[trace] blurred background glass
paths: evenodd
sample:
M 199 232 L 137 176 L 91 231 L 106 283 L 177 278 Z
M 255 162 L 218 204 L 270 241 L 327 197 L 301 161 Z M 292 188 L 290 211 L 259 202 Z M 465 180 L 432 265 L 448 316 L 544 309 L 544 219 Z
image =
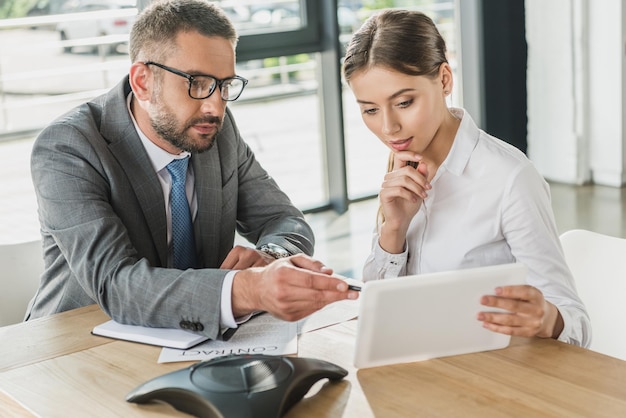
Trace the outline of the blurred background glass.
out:
M 301 210 L 314 211 L 329 207 L 329 185 L 345 181 L 349 201 L 358 200 L 376 195 L 386 166 L 387 150 L 365 127 L 350 90 L 342 82 L 343 138 L 327 136 L 324 132 L 324 109 L 329 109 L 329 99 L 323 96 L 321 52 L 316 44 L 320 39 L 319 27 L 322 17 L 317 13 L 321 2 L 301 0 L 266 1 L 252 0 L 225 0 L 217 2 L 233 21 L 241 37 L 238 53 L 237 73 L 249 79 L 250 83 L 238 101 L 229 104 L 234 113 L 242 134 L 264 166 Z M 148 1 L 124 0 L 8 0 L 0 5 L 0 141 L 18 138 L 34 138 L 41 129 L 64 112 L 112 88 L 128 71 L 128 34 L 138 11 Z M 447 41 L 450 61 L 457 76 L 454 1 L 341 0 L 336 2 L 338 58 L 342 56 L 352 33 L 375 11 L 389 6 L 421 10 L 433 18 Z M 328 155 L 338 143 L 345 156 L 345 179 L 328 176 L 343 176 L 342 171 L 329 166 Z M 453 96 L 452 102 L 460 106 L 460 99 Z

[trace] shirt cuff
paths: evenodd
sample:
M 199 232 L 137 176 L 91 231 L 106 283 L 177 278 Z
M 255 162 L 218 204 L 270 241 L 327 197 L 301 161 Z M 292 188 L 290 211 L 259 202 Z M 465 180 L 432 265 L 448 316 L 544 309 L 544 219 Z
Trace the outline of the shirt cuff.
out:
M 400 276 L 407 263 L 408 255 L 408 248 L 405 248 L 404 252 L 397 254 L 388 253 L 380 246 L 379 242 L 376 242 L 374 250 L 375 254 L 376 263 L 381 274 L 382 278 L 388 278 Z
M 238 270 L 234 270 L 227 273 L 223 281 L 222 287 L 221 298 L 220 325 L 223 328 L 237 328 L 238 325 L 247 321 L 256 313 L 254 312 L 235 319 L 232 310 L 232 288 L 234 277 Z
M 222 287 L 221 298 L 221 307 L 220 324 L 222 327 L 233 328 L 237 328 L 237 322 L 234 317 L 232 311 L 232 289 L 233 281 L 234 277 L 238 270 L 234 270 L 227 273 L 223 281 Z
M 583 325 L 580 325 L 582 321 L 581 318 L 576 318 L 569 309 L 555 305 L 559 311 L 563 320 L 564 324 L 563 330 L 556 340 L 575 345 L 587 348 L 589 347 L 589 337 L 585 338 L 585 333 L 588 337 L 591 332 L 590 328 L 586 333 L 583 330 Z

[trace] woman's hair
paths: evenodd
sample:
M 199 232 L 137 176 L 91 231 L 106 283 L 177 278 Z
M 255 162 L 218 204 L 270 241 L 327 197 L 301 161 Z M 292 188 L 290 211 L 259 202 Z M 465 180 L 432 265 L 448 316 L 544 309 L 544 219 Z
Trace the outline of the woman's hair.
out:
M 175 39 L 178 33 L 195 31 L 207 37 L 219 37 L 230 41 L 235 48 L 238 38 L 235 28 L 225 13 L 216 5 L 206 0 L 154 0 L 137 18 L 131 30 L 130 37 L 130 54 L 131 62 L 150 60 L 158 62 L 173 52 L 176 47 Z
M 366 70 L 374 66 L 383 67 L 408 75 L 434 77 L 438 75 L 441 64 L 447 63 L 445 42 L 432 20 L 422 12 L 394 9 L 386 9 L 368 18 L 353 36 L 347 48 L 343 66 L 344 79 L 349 83 L 353 75 L 362 70 Z M 387 172 L 391 172 L 394 168 L 394 153 L 390 152 L 388 161 Z M 384 221 L 384 214 L 380 205 L 377 215 L 377 229 Z
M 376 216 L 376 224 L 377 232 L 380 232 L 380 226 L 385 220 L 384 212 L 383 212 L 382 208 L 382 204 L 379 204 L 379 205 Z M 387 173 L 391 172 L 393 170 L 394 166 L 394 153 L 390 151 L 388 158 L 387 169 Z
M 355 72 L 377 66 L 385 67 L 409 75 L 419 76 L 424 75 L 433 77 L 437 75 L 442 63 L 447 62 L 445 42 L 431 19 L 421 12 L 395 9 L 386 9 L 368 18 L 353 36 L 347 48 L 343 66 L 344 77 L 348 83 Z

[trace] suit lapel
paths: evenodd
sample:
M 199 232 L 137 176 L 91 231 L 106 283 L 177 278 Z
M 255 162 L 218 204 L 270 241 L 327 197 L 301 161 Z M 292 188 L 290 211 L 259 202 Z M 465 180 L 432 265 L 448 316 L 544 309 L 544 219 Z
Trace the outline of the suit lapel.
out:
M 163 193 L 157 176 L 132 122 L 126 106 L 126 97 L 130 90 L 127 78 L 106 96 L 106 104 L 103 108 L 101 131 L 104 137 L 110 141 L 109 149 L 118 162 L 128 179 L 128 183 L 134 191 L 151 234 L 162 266 L 167 266 L 167 225 Z M 129 208 L 137 210 L 130 201 Z

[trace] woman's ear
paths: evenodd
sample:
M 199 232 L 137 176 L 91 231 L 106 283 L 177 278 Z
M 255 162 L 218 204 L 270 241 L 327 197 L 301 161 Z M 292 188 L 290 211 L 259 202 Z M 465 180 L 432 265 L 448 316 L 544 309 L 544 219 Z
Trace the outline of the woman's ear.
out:
M 149 68 L 146 64 L 140 62 L 136 62 L 131 65 L 129 75 L 129 82 L 135 96 L 138 100 L 143 101 L 149 100 L 152 93 L 152 84 L 154 80 L 153 76 Z
M 450 66 L 446 61 L 440 65 L 439 72 L 439 78 L 441 82 L 442 89 L 444 96 L 448 96 L 451 92 L 453 87 L 453 80 L 452 71 Z

